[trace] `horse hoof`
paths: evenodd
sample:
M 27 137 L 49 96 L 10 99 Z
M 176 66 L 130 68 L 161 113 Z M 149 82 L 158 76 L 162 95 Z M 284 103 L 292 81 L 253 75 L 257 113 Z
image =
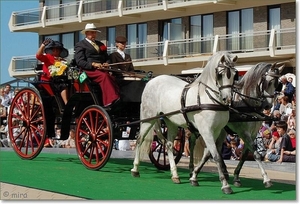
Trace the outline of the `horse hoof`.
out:
M 266 182 L 264 183 L 265 187 L 265 188 L 269 188 L 273 185 L 271 181 Z
M 173 183 L 178 184 L 180 184 L 181 183 L 180 178 L 172 178 Z
M 139 172 L 131 171 L 131 175 L 134 177 L 140 177 L 140 176 Z
M 236 181 L 232 184 L 234 184 L 234 186 L 239 187 L 243 186 L 242 185 L 240 181 Z
M 222 188 L 222 192 L 225 194 L 232 194 L 233 192 L 233 190 L 229 187 L 224 187 L 226 188 Z
M 199 186 L 199 185 L 198 181 L 190 180 L 191 185 L 194 186 Z

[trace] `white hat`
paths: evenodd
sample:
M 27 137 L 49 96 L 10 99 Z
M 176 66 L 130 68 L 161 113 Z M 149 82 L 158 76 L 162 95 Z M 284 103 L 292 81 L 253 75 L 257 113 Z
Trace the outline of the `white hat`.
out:
M 102 32 L 98 30 L 97 30 L 95 25 L 92 23 L 88 23 L 87 25 L 86 23 L 85 29 L 80 32 L 83 34 L 85 34 L 86 31 L 93 31 Z

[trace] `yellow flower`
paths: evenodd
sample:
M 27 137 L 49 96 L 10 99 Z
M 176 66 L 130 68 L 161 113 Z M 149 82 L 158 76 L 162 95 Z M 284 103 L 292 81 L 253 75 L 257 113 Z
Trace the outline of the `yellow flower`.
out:
M 49 68 L 49 73 L 50 71 L 51 76 L 59 76 L 63 74 L 68 67 L 67 62 L 65 61 L 55 61 L 54 65 L 51 65 L 47 68 Z

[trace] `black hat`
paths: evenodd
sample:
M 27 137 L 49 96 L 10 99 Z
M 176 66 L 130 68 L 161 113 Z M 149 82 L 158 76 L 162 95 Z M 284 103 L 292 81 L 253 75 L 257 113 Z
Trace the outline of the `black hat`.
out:
M 66 58 L 69 54 L 68 50 L 65 48 L 64 48 L 63 44 L 58 41 L 50 41 L 52 42 L 48 44 L 45 49 L 45 53 L 50 54 L 52 54 L 52 48 L 60 48 L 61 50 L 60 57 L 62 58 Z
M 127 38 L 123 36 L 117 36 L 115 40 L 117 43 L 126 43 L 127 42 Z

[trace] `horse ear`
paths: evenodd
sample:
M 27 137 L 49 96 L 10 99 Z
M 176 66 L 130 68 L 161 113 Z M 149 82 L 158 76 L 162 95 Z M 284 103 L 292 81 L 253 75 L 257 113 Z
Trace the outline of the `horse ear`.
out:
M 280 74 L 283 70 L 285 66 L 285 64 L 281 65 L 283 66 L 278 67 L 279 72 Z
M 222 55 L 222 56 L 220 60 L 220 61 L 222 64 L 225 60 L 225 55 Z
M 233 59 L 232 61 L 235 63 L 237 62 L 238 58 L 237 54 Z
M 282 72 L 285 66 L 285 63 L 281 62 L 276 62 L 272 64 L 271 70 L 273 70 L 276 66 L 280 74 Z M 278 66 L 280 67 L 277 67 Z

